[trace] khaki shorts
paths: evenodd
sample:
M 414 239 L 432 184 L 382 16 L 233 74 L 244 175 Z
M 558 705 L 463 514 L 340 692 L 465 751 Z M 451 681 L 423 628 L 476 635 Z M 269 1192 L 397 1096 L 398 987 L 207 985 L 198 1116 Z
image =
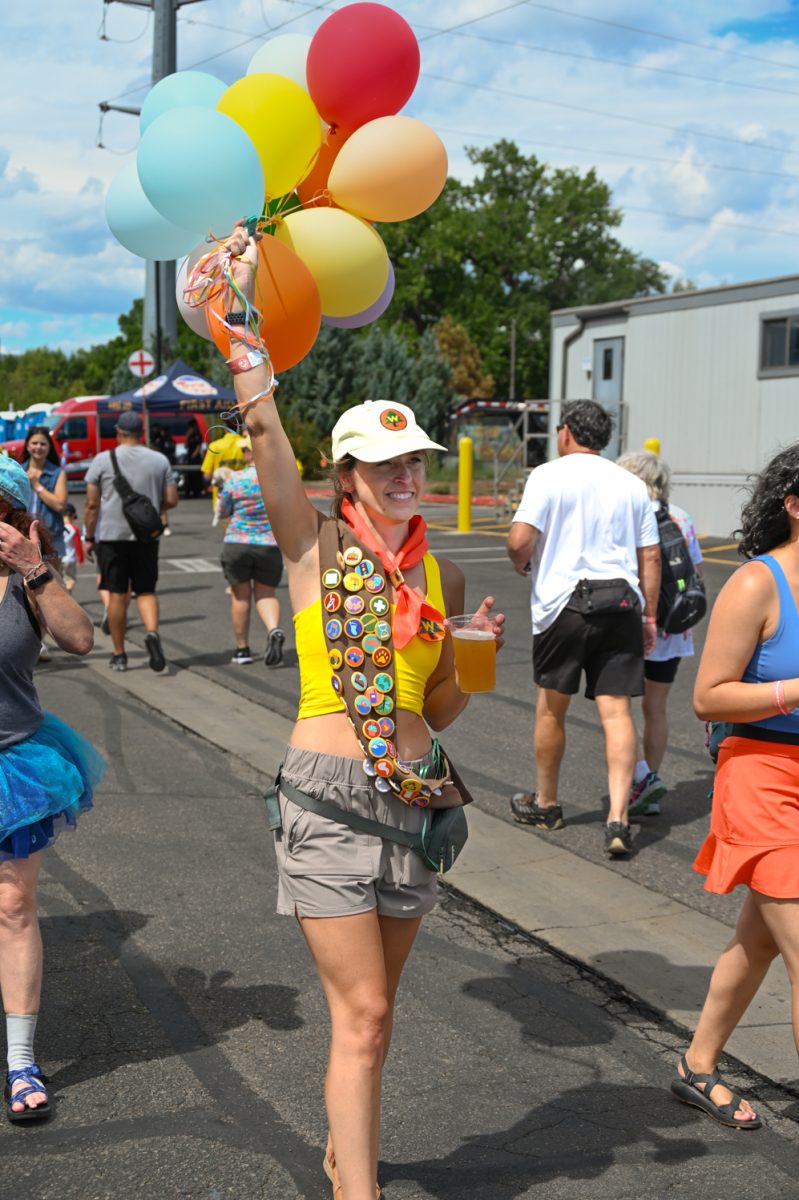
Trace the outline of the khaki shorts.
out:
M 279 875 L 277 913 L 305 917 L 339 917 L 373 911 L 391 917 L 419 917 L 433 910 L 437 896 L 436 875 L 411 848 L 365 834 L 301 808 L 279 793 L 282 827 L 275 835 L 275 848 Z M 287 747 L 281 775 L 297 789 L 326 802 L 368 818 L 413 832 L 421 829 L 425 810 L 408 806 L 391 793 L 380 793 L 363 771 L 362 760 Z

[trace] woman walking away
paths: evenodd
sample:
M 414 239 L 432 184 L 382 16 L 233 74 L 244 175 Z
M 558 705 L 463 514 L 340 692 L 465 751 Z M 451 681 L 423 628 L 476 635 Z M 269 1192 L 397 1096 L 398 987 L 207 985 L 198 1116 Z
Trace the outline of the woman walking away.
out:
M 630 816 L 653 816 L 660 813 L 660 800 L 668 791 L 659 773 L 668 741 L 667 702 L 682 658 L 695 655 L 692 629 L 671 635 L 658 628 L 655 648 L 645 657 L 645 691 L 642 703 L 644 721 L 643 738 L 643 756 L 636 762 L 628 812 Z M 690 559 L 701 577 L 702 571 L 702 554 L 693 521 L 687 512 L 670 502 L 671 473 L 667 464 L 649 451 L 624 453 L 616 462 L 645 482 L 655 514 L 664 505 L 682 533 Z
M 33 493 L 30 509 L 32 514 L 49 533 L 55 557 L 55 564 L 60 571 L 60 562 L 65 553 L 64 515 L 68 501 L 67 474 L 60 465 L 59 456 L 49 430 L 46 426 L 32 426 L 26 436 L 23 451 L 23 466 L 27 473 Z
M 777 455 L 759 476 L 743 513 L 739 554 L 750 560 L 727 581 L 714 606 L 694 693 L 695 712 L 703 719 L 729 723 L 729 735 L 721 743 L 713 798 L 711 830 L 693 866 L 706 877 L 705 889 L 721 895 L 743 885 L 747 892 L 734 935 L 716 965 L 694 1038 L 680 1064 L 672 1092 L 732 1128 L 757 1129 L 761 1123 L 750 1104 L 736 1095 L 720 1080 L 716 1065 L 723 1048 L 754 997 L 774 957 L 782 955 L 791 982 L 794 1039 L 799 1049 L 799 610 L 799 447 L 798 443 Z
M 47 533 L 27 513 L 32 493 L 28 475 L 16 461 L 0 456 L 0 990 L 6 1015 L 8 1070 L 4 1092 L 7 1117 L 12 1123 L 40 1119 L 51 1113 L 45 1078 L 34 1059 L 33 1044 L 41 992 L 42 946 L 37 917 L 37 884 L 42 852 L 65 828 L 74 828 L 79 814 L 91 808 L 93 790 L 105 764 L 91 746 L 60 720 L 42 711 L 32 678 L 44 628 L 64 651 L 84 655 L 93 647 L 93 629 L 88 617 L 69 595 L 55 572 L 43 559 L 52 547 Z
M 280 606 L 275 591 L 282 577 L 283 561 L 270 524 L 253 463 L 252 447 L 249 437 L 242 437 L 239 444 L 245 459 L 245 467 L 226 482 L 219 494 L 216 511 L 220 519 L 229 519 L 220 561 L 231 592 L 231 615 L 236 646 L 231 662 L 238 664 L 250 664 L 254 660 L 248 643 L 252 604 L 268 633 L 264 663 L 268 668 L 281 664 L 285 637 L 280 625 Z
M 424 915 L 436 904 L 436 875 L 413 849 L 390 836 L 403 831 L 414 836 L 429 824 L 427 807 L 459 805 L 464 799 L 453 770 L 428 730 L 446 728 L 469 702 L 458 686 L 445 616 L 464 612 L 464 577 L 457 567 L 430 554 L 418 509 L 424 488 L 428 453 L 440 449 L 417 424 L 411 408 L 381 400 L 359 404 L 339 418 L 332 435 L 337 520 L 323 517 L 307 499 L 272 393 L 268 366 L 233 334 L 231 362 L 237 402 L 250 430 L 255 466 L 272 526 L 286 562 L 300 667 L 301 703 L 280 775 L 276 843 L 279 873 L 278 912 L 296 916 L 314 959 L 330 1010 L 332 1033 L 325 1090 L 330 1133 L 324 1164 L 336 1200 L 376 1200 L 382 1068 L 388 1052 L 399 979 Z M 228 243 L 234 280 L 228 324 L 235 331 L 253 298 L 257 243 L 239 228 Z M 356 826 L 366 820 L 380 823 L 389 833 L 375 838 Z M 497 616 L 491 626 L 500 635 L 503 617 Z M 480 607 L 486 615 L 494 602 L 488 597 Z

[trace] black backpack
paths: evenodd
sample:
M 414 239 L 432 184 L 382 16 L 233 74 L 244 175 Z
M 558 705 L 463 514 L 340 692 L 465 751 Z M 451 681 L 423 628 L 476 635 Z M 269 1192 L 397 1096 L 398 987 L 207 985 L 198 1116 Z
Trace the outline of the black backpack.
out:
M 667 505 L 661 502 L 656 514 L 660 540 L 661 560 L 661 581 L 657 615 L 657 627 L 667 634 L 675 634 L 684 632 L 699 622 L 707 611 L 707 599 L 704 585 L 691 559 L 686 541 L 678 525 L 669 512 Z
M 158 511 L 147 496 L 135 491 L 120 471 L 117 460 L 116 451 L 112 448 L 110 455 L 114 473 L 114 485 L 120 497 L 123 513 L 137 541 L 144 542 L 152 542 L 160 537 L 165 527 Z

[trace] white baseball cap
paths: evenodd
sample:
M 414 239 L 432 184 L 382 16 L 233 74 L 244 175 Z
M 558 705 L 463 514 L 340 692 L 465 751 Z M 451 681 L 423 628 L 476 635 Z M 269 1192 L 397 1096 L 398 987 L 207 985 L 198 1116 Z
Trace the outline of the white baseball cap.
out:
M 414 412 L 408 407 L 398 403 L 368 400 L 347 410 L 336 423 L 332 432 L 332 455 L 335 462 L 341 461 L 348 455 L 360 461 L 374 463 L 419 450 L 447 450 L 445 446 L 433 442 L 418 424 Z

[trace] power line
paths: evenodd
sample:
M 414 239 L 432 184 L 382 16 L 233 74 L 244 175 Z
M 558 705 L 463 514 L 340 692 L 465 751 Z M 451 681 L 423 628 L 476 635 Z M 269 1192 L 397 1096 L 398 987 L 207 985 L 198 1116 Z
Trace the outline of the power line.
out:
M 254 41 L 261 40 L 266 32 L 271 36 L 279 30 L 319 9 L 328 7 L 327 3 L 319 3 L 309 8 L 304 12 L 296 15 L 264 31 L 263 30 L 224 50 L 181 68 L 181 70 L 190 70 L 226 55 Z M 185 23 L 192 23 L 192 19 L 184 17 Z
M 471 34 L 449 30 L 445 32 L 454 32 L 455 36 L 534 51 L 545 54 L 607 65 L 612 65 L 623 69 L 660 74 L 695 81 L 712 83 L 717 86 L 733 87 L 772 93 L 785 96 L 799 96 L 799 91 L 792 91 L 760 84 L 716 78 L 682 71 L 670 68 L 651 66 L 572 51 L 566 51 L 510 39 L 505 39 L 483 34 Z
M 687 131 L 684 127 L 673 126 L 663 123 L 650 121 L 625 114 L 607 112 L 593 108 L 588 108 L 512 90 L 439 76 L 423 72 L 423 77 L 434 81 L 533 102 L 581 113 L 665 130 L 683 135 L 689 132 L 694 136 L 708 138 L 744 146 L 748 149 L 757 148 L 794 156 L 799 152 L 757 141 L 750 141 L 730 136 L 694 130 Z
M 460 22 L 447 28 L 437 29 L 421 38 L 418 39 L 420 42 L 430 40 L 443 34 L 456 32 L 468 25 L 476 23 L 527 4 L 527 0 L 513 0 L 515 1 L 500 8 L 470 19 Z M 420 28 L 432 28 L 428 26 L 420 26 Z
M 602 25 L 697 48 L 707 52 L 763 63 L 773 68 L 778 67 L 798 71 L 798 65 L 711 45 L 630 25 L 623 23 L 562 9 L 552 5 L 541 3 L 536 0 L 527 0 L 528 6 L 578 20 Z
M 514 142 L 520 145 L 575 151 L 597 156 L 605 155 L 619 157 L 628 161 L 639 161 L 659 163 L 677 166 L 685 166 L 684 160 L 665 157 L 590 147 L 584 147 L 535 139 L 526 139 L 512 138 Z M 759 175 L 795 181 L 799 182 L 799 176 L 788 173 L 704 162 L 700 164 L 687 164 L 697 166 L 704 170 L 716 170 Z M 436 123 L 436 131 L 464 137 L 473 137 L 496 142 L 496 135 L 443 127 Z

